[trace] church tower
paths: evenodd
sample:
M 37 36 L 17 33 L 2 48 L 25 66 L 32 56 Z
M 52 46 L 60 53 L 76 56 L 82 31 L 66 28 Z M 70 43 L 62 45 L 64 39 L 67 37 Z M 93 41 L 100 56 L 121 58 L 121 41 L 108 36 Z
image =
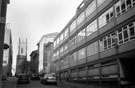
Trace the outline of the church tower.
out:
M 27 57 L 27 38 L 25 41 L 20 39 L 19 37 L 18 53 L 17 57 L 16 70 L 16 74 L 24 73 L 26 69 Z

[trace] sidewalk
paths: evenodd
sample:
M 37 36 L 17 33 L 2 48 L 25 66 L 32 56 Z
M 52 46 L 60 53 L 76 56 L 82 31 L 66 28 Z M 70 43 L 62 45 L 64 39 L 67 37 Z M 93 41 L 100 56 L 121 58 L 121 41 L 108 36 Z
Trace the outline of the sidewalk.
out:
M 9 77 L 6 82 L 5 80 L 3 83 L 3 88 L 16 88 L 16 78 Z
M 81 83 L 70 82 L 64 81 L 62 79 L 61 84 L 59 81 L 60 85 L 64 85 L 74 88 L 114 88 L 116 87 L 107 86 L 103 86 L 91 84 Z

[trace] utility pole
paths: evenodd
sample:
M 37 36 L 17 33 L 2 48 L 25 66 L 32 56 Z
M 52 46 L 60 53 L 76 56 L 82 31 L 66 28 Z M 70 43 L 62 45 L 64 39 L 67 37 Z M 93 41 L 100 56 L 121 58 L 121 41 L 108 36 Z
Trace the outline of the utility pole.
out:
M 4 43 L 4 39 L 5 29 L 6 19 L 6 15 L 7 5 L 9 2 L 9 0 L 0 0 L 0 88 L 2 88 L 2 73 L 3 65 L 2 67 L 3 63 L 3 55 Z

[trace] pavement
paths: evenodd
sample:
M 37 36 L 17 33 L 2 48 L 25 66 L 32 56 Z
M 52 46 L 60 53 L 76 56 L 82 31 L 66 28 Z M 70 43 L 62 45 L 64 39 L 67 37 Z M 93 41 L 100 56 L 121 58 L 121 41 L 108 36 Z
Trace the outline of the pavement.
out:
M 64 85 L 68 86 L 72 88 L 117 88 L 119 87 L 109 86 L 104 86 L 92 84 L 82 83 L 69 82 L 65 81 L 62 81 L 61 80 L 60 85 Z
M 3 81 L 3 88 L 16 88 L 16 84 L 17 78 L 9 77 L 8 76 L 7 81 Z

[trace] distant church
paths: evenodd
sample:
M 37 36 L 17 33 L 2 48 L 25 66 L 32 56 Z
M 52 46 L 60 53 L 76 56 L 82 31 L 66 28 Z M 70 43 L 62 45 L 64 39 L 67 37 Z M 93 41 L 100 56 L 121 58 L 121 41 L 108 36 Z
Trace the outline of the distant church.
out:
M 19 37 L 19 41 L 18 52 L 17 58 L 16 69 L 16 74 L 25 73 L 27 61 L 27 38 L 25 41 L 20 39 Z

